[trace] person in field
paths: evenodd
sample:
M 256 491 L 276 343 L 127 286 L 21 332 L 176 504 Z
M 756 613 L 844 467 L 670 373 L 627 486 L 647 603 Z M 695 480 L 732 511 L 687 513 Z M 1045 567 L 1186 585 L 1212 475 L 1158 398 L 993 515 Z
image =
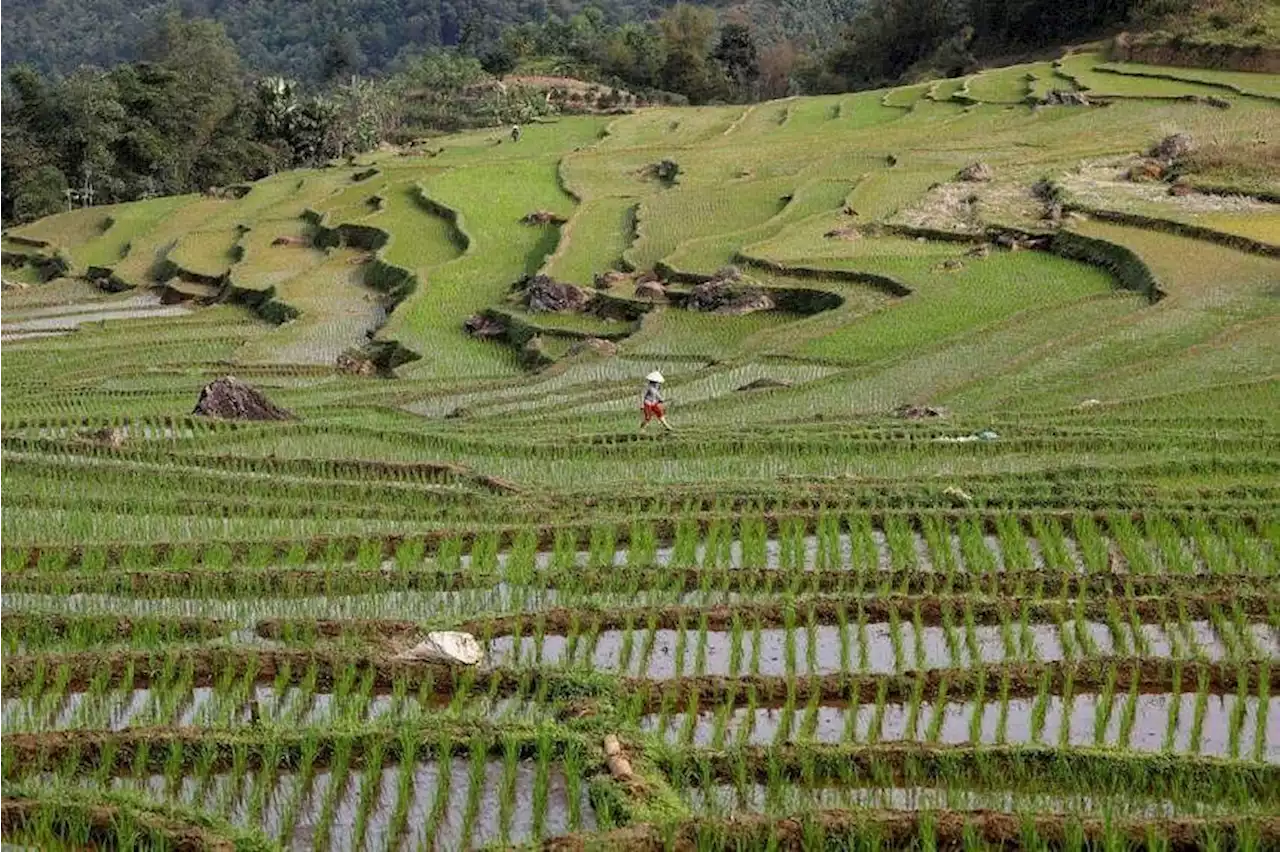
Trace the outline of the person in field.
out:
M 640 427 L 643 431 L 651 420 L 655 419 L 668 431 L 673 431 L 665 416 L 664 401 L 661 392 L 661 388 L 665 380 L 660 372 L 654 371 L 647 376 L 647 383 L 642 400 L 643 421 Z

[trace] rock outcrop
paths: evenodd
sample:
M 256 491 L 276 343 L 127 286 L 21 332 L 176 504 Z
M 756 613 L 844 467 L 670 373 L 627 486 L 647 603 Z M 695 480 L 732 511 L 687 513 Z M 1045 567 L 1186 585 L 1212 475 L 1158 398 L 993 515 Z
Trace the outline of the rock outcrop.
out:
M 230 376 L 226 376 L 208 384 L 202 390 L 192 414 L 225 419 L 264 421 L 280 421 L 297 419 L 292 413 L 275 405 L 257 389 Z

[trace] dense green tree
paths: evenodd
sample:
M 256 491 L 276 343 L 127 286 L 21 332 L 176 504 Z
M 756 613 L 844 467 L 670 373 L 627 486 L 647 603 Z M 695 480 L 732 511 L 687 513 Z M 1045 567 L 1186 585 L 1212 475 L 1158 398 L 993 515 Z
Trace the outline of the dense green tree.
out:
M 502 77 L 512 72 L 517 67 L 518 57 L 511 49 L 504 44 L 499 44 L 485 53 L 480 62 L 484 71 L 496 77 Z
M 331 34 L 322 57 L 320 77 L 325 82 L 348 79 L 362 70 L 365 60 L 356 36 L 350 30 Z
M 745 23 L 729 22 L 721 29 L 720 38 L 713 55 L 722 68 L 739 98 L 749 99 L 755 96 L 755 87 L 760 77 L 760 68 L 757 48 L 749 26 Z
M 233 45 L 217 22 L 189 21 L 172 14 L 160 20 L 141 48 L 146 60 L 118 66 L 107 72 L 85 67 L 64 79 L 49 79 L 22 65 L 8 73 L 3 126 L 3 214 L 6 221 L 42 215 L 66 203 L 69 184 L 78 203 L 107 203 L 160 194 L 189 192 L 260 177 L 278 168 L 319 163 L 336 156 L 372 147 L 386 135 L 395 117 L 387 82 L 352 79 L 326 94 L 305 96 L 300 85 L 277 77 L 248 85 Z
M 714 10 L 685 3 L 677 3 L 659 19 L 658 25 L 666 45 L 666 57 L 662 72 L 663 88 L 687 95 L 691 101 L 697 103 L 709 101 L 726 93 L 726 81 L 720 69 L 709 59 L 710 44 L 717 28 Z
M 658 88 L 662 82 L 662 74 L 667 58 L 667 47 L 660 32 L 653 26 L 637 24 L 625 24 L 612 33 L 605 45 L 602 69 L 606 75 L 617 78 L 639 88 Z
M 62 171 L 53 165 L 45 165 L 16 176 L 16 185 L 13 189 L 13 216 L 20 220 L 34 219 L 60 211 L 66 202 L 67 180 Z

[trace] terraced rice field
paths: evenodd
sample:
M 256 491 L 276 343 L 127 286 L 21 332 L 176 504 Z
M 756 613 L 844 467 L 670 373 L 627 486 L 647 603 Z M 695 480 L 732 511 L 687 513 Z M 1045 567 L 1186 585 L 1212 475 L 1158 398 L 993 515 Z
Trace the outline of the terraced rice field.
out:
M 1259 194 L 1175 196 L 1117 173 L 1174 131 L 1219 146 L 1263 137 L 1276 125 L 1275 78 L 1122 65 L 1082 54 L 890 91 L 704 109 L 661 109 L 532 125 L 516 145 L 494 130 L 435 139 L 431 158 L 380 152 L 356 164 L 277 175 L 240 192 L 74 211 L 5 234 L 1 689 L 4 842 L 37 848 L 452 849 L 1274 849 L 1280 842 L 1280 698 L 1270 690 L 1280 659 L 1280 368 L 1276 204 Z M 201 386 L 229 372 L 257 387 L 296 419 L 259 423 L 191 416 Z M 728 264 L 774 307 L 734 316 L 686 308 L 692 289 Z M 600 311 L 545 314 L 513 301 L 511 285 L 538 271 L 585 288 Z M 402 658 L 432 629 L 470 632 L 485 654 L 477 667 Z M 637 433 L 640 382 L 655 367 L 665 373 L 674 433 Z M 500 339 L 471 338 L 462 323 L 482 311 L 512 324 Z M 1035 106 L 1052 89 L 1078 90 L 1108 106 Z M 648 271 L 668 285 L 660 298 L 634 291 Z M 958 172 L 981 160 L 991 179 L 963 182 Z M 61 255 L 70 270 L 45 281 L 45 265 Z M 944 409 L 904 417 L 904 404 Z

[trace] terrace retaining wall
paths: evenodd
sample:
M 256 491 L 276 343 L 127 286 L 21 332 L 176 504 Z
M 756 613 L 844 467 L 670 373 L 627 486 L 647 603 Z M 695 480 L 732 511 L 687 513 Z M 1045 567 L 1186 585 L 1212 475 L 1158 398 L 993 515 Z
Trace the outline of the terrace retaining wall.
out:
M 1157 40 L 1136 40 L 1127 33 L 1121 33 L 1113 42 L 1110 52 L 1110 59 L 1142 64 L 1280 74 L 1280 48 L 1263 46 L 1245 46 L 1220 43 L 1183 41 L 1176 38 Z

